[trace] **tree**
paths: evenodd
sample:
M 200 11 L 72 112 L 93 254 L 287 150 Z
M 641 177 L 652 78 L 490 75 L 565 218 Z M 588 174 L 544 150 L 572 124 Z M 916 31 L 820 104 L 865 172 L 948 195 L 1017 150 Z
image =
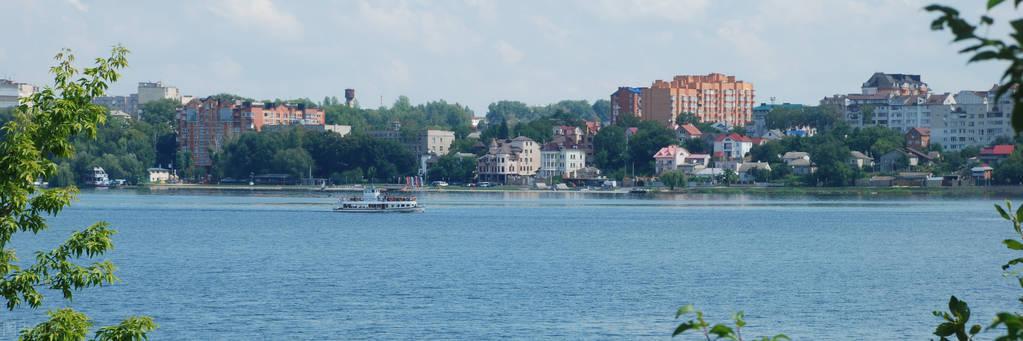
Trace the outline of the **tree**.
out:
M 153 101 L 146 103 L 141 106 L 141 119 L 149 124 L 158 125 L 165 125 L 169 127 L 173 127 L 177 110 L 180 105 L 180 101 L 173 99 L 160 99 L 162 100 Z
M 636 174 L 651 174 L 655 171 L 653 155 L 662 148 L 677 142 L 674 132 L 657 122 L 651 121 L 643 121 L 639 124 L 637 133 L 630 138 L 628 146 L 629 152 L 630 166 L 634 167 Z
M 592 109 L 596 114 L 602 122 L 611 122 L 611 105 L 609 100 L 605 99 L 601 99 L 594 102 L 592 106 Z
M 719 175 L 717 181 L 723 183 L 727 186 L 729 186 L 734 183 L 738 182 L 738 174 L 733 170 L 729 168 L 724 170 L 723 174 Z
M 434 181 L 440 180 L 443 181 L 450 181 L 471 182 L 474 177 L 477 162 L 475 157 L 461 157 L 451 154 L 440 157 L 436 163 L 429 169 L 428 176 L 429 180 Z
M 610 126 L 602 129 L 594 136 L 593 144 L 594 146 L 594 163 L 599 168 L 606 172 L 613 171 L 625 168 L 628 159 L 627 148 L 627 142 L 625 133 L 625 129 L 617 126 Z
M 954 37 L 954 42 L 965 42 L 973 44 L 959 51 L 963 54 L 973 53 L 968 63 L 993 60 L 1009 64 L 1002 76 L 1001 82 L 996 91 L 996 102 L 1008 94 L 1013 102 L 1012 123 L 1014 130 L 1018 133 L 1023 130 L 1023 92 L 1014 90 L 1018 86 L 1023 83 L 1023 54 L 1020 47 L 1023 34 L 1023 26 L 1019 18 L 1010 22 L 1010 26 L 1013 31 L 1011 35 L 1014 39 L 1008 42 L 987 37 L 987 33 L 996 21 L 986 13 L 974 24 L 961 17 L 959 11 L 951 7 L 935 4 L 925 7 L 928 12 L 935 12 L 941 15 L 931 23 L 931 29 L 937 31 L 947 28 L 951 31 Z M 986 0 L 986 8 L 988 12 L 1000 6 L 1006 0 Z M 1023 0 L 1013 0 L 1013 6 L 1017 9 Z
M 270 169 L 274 172 L 287 174 L 299 178 L 304 178 L 312 168 L 314 161 L 307 151 L 301 148 L 296 147 L 276 151 L 270 163 Z
M 677 187 L 685 187 L 687 184 L 687 176 L 683 172 L 675 170 L 663 173 L 659 177 L 659 178 L 663 184 L 669 187 L 673 191 Z
M 810 148 L 810 154 L 814 163 L 817 165 L 817 172 L 812 175 L 816 182 L 827 186 L 847 186 L 852 179 L 853 173 L 847 162 L 850 155 L 849 150 L 841 140 L 828 136 L 819 136 L 814 139 L 821 141 Z
M 712 145 L 705 140 L 698 138 L 690 138 L 682 140 L 682 147 L 686 148 L 690 152 L 696 154 L 710 154 L 712 150 Z
M 70 301 L 76 291 L 86 288 L 111 284 L 116 280 L 113 263 L 102 261 L 80 266 L 76 261 L 98 257 L 113 249 L 111 236 L 115 233 L 106 222 L 99 222 L 79 231 L 73 232 L 68 240 L 51 251 L 41 251 L 36 254 L 34 263 L 19 265 L 15 252 L 8 244 L 15 233 L 22 232 L 36 233 L 47 229 L 45 215 L 55 215 L 68 206 L 78 192 L 74 185 L 41 190 L 34 187 L 32 180 L 53 177 L 59 168 L 57 163 L 46 157 L 69 158 L 76 152 L 71 139 L 80 134 L 95 136 L 97 128 L 106 118 L 106 109 L 91 103 L 94 98 L 102 96 L 108 85 L 119 78 L 118 70 L 126 67 L 126 49 L 116 46 L 109 57 L 97 59 L 94 67 L 85 68 L 81 73 L 73 64 L 74 57 L 69 50 L 63 50 L 56 55 L 57 65 L 51 69 L 55 79 L 52 87 L 48 86 L 22 101 L 15 111 L 13 120 L 3 125 L 4 137 L 0 144 L 0 194 L 0 279 L 0 293 L 10 311 L 23 304 L 36 308 L 42 306 L 43 296 L 39 289 L 54 290 Z M 91 325 L 86 315 L 68 308 L 48 312 L 50 319 L 20 333 L 23 340 L 84 340 Z M 115 327 L 105 327 L 96 333 L 96 338 L 106 340 L 115 334 L 124 335 L 121 330 L 142 337 L 157 327 L 149 317 L 134 317 Z
M 1016 149 L 1010 156 L 994 167 L 993 175 L 995 183 L 1002 184 L 1023 184 L 1023 155 L 1020 150 Z

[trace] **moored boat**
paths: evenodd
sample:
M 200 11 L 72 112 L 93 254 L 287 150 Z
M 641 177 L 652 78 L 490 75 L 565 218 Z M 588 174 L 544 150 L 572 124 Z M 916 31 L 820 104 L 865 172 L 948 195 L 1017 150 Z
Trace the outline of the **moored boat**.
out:
M 401 196 L 384 194 L 371 187 L 367 187 L 363 192 L 362 196 L 349 197 L 340 199 L 333 211 L 338 212 L 365 213 L 405 213 L 424 212 L 424 207 L 418 203 L 415 196 Z

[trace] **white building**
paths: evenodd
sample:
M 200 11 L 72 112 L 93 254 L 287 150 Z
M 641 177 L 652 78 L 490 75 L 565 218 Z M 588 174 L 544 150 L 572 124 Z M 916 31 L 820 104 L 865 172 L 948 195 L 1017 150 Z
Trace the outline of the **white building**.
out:
M 715 138 L 714 147 L 714 157 L 718 159 L 728 160 L 733 159 L 737 159 L 741 160 L 753 148 L 753 141 L 748 137 L 733 133 L 719 135 Z
M 0 79 L 0 108 L 8 108 L 18 106 L 21 98 L 29 97 L 36 92 L 36 87 L 30 84 L 13 82 L 13 81 L 5 79 Z
M 336 133 L 343 137 L 344 137 L 350 134 L 352 130 L 352 126 L 348 125 L 324 125 L 324 130 L 327 131 Z
M 583 150 L 567 148 L 553 148 L 541 151 L 541 161 L 540 176 L 544 178 L 551 178 L 559 176 L 563 178 L 576 178 L 579 170 L 585 168 L 586 162 L 586 154 Z
M 661 174 L 665 172 L 674 171 L 684 166 L 685 163 L 685 159 L 691 155 L 688 150 L 677 145 L 670 145 L 660 149 L 657 153 L 654 154 L 656 174 Z
M 142 105 L 149 102 L 165 99 L 173 99 L 177 101 L 181 101 L 181 96 L 178 89 L 176 87 L 164 86 L 162 82 L 140 82 L 137 89 L 138 101 L 138 105 Z
M 525 178 L 534 176 L 540 168 L 541 156 L 539 144 L 529 138 L 520 136 L 514 139 L 498 141 L 492 140 L 487 154 L 478 159 L 477 168 L 477 173 L 481 181 L 492 181 L 504 183 L 519 181 Z

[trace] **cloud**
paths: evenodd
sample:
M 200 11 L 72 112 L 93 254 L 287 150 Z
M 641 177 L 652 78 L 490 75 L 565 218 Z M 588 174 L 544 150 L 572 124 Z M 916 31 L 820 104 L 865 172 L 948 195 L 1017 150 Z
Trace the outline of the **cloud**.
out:
M 656 18 L 676 22 L 683 22 L 702 15 L 710 4 L 710 0 L 583 0 L 579 7 L 587 8 L 599 16 L 607 19 L 623 21 L 638 19 Z
M 225 19 L 244 30 L 256 30 L 281 39 L 299 39 L 303 34 L 304 28 L 294 15 L 279 8 L 270 0 L 220 0 L 213 3 L 209 8 L 212 13 Z
M 85 12 L 88 11 L 88 6 L 87 6 L 80 1 L 82 0 L 67 0 L 68 3 L 77 10 L 81 12 Z
M 362 21 L 370 30 L 371 34 L 378 35 L 387 35 L 422 46 L 428 50 L 438 54 L 444 54 L 451 51 L 462 51 L 466 42 L 473 42 L 478 40 L 478 36 L 464 24 L 462 18 L 447 12 L 438 7 L 431 10 L 420 6 L 410 6 L 407 1 L 389 2 L 366 1 L 362 0 L 358 6 L 357 15 L 348 19 L 356 23 Z
M 501 40 L 497 42 L 494 46 L 498 54 L 502 60 L 506 63 L 510 64 L 514 64 L 520 62 L 524 57 L 524 53 L 519 50 L 506 41 Z

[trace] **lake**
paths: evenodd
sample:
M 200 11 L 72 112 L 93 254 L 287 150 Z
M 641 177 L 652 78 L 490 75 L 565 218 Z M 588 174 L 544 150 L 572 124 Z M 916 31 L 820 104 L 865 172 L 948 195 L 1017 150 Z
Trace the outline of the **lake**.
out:
M 734 311 L 745 310 L 749 324 L 744 334 L 750 336 L 783 332 L 797 340 L 885 340 L 928 339 L 938 322 L 930 311 L 944 309 L 951 294 L 970 302 L 975 322 L 988 323 L 996 310 L 1019 309 L 1016 299 L 1022 291 L 999 268 L 1013 256 L 1000 242 L 1012 236 L 1011 226 L 992 209 L 996 199 L 710 195 L 636 197 L 624 194 L 548 193 L 432 193 L 420 195 L 427 213 L 363 215 L 329 212 L 334 199 L 319 194 L 155 192 L 112 191 L 84 192 L 76 203 L 51 221 L 51 229 L 35 237 L 17 234 L 13 244 L 22 259 L 32 259 L 31 251 L 53 248 L 73 231 L 104 219 L 119 231 L 109 257 L 119 268 L 120 284 L 77 292 L 74 302 L 61 301 L 59 293 L 47 293 L 44 308 L 71 306 L 88 314 L 100 325 L 114 324 L 132 313 L 152 315 L 161 327 L 151 335 L 153 340 L 406 339 L 670 339 L 677 307 L 693 302 L 715 322 L 726 322 Z M 45 311 L 22 308 L 0 312 L 0 339 L 14 339 L 18 330 L 42 321 Z

